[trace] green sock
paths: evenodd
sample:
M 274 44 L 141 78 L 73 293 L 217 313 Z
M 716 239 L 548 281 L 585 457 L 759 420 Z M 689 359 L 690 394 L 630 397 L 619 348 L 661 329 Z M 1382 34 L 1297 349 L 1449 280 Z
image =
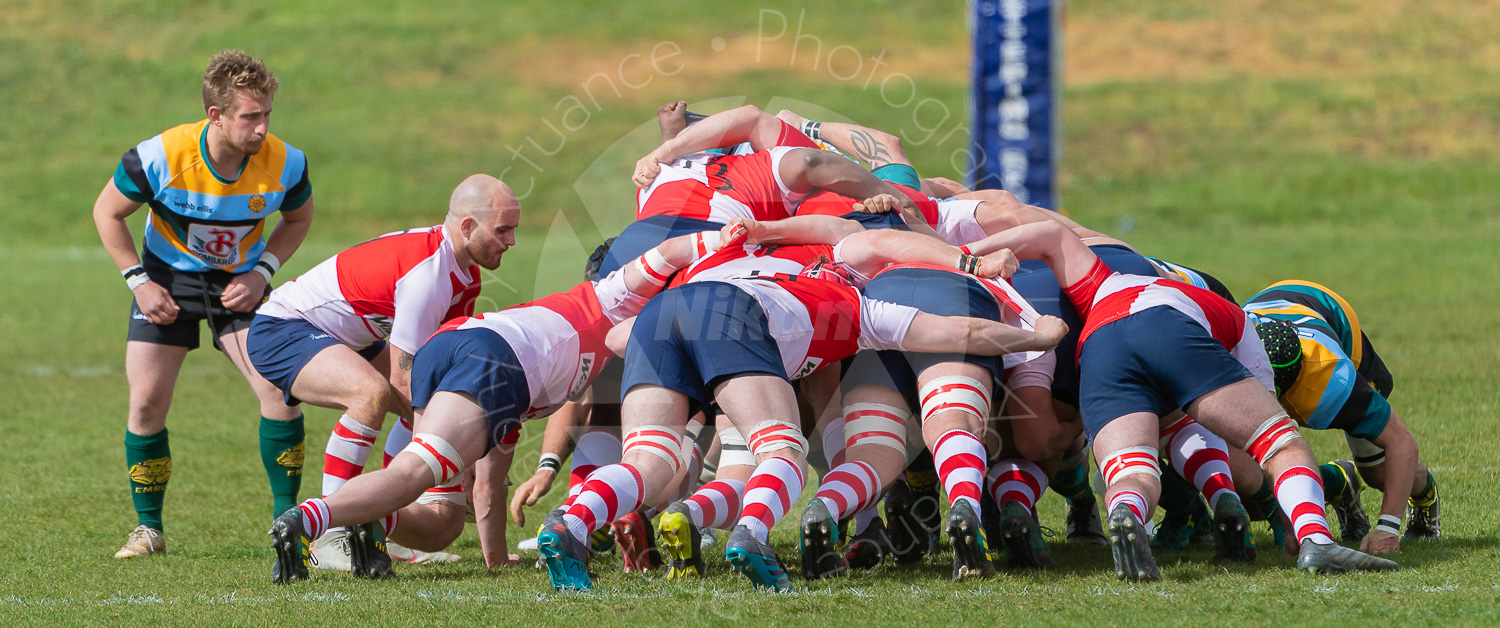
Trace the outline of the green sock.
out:
M 1276 516 L 1278 507 L 1278 502 L 1275 496 L 1271 481 L 1265 481 L 1257 492 L 1250 497 L 1251 502 L 1255 503 L 1258 507 L 1263 515 L 1270 521 L 1275 522 L 1279 520 Z
M 1325 494 L 1330 498 L 1342 494 L 1348 490 L 1348 481 L 1342 469 L 1333 463 L 1324 463 L 1319 466 L 1319 471 L 1324 487 Z
M 1050 487 L 1055 492 L 1061 495 L 1071 504 L 1076 506 L 1085 505 L 1094 502 L 1094 494 L 1089 482 L 1087 460 L 1067 469 L 1061 469 L 1050 479 Z
M 305 438 L 304 417 L 300 415 L 289 421 L 277 421 L 262 417 L 259 428 L 260 453 L 273 496 L 273 519 L 296 505 L 302 477 Z
M 1158 505 L 1166 512 L 1182 512 L 1193 508 L 1200 501 L 1198 489 L 1168 465 L 1162 465 L 1161 482 L 1161 493 Z
M 1410 501 L 1415 505 L 1420 506 L 1429 506 L 1436 501 L 1437 495 L 1437 489 L 1435 480 L 1429 471 L 1426 475 L 1426 482 L 1425 487 L 1410 497 Z
M 138 525 L 143 525 L 163 531 L 162 513 L 165 493 L 170 476 L 172 463 L 167 429 L 163 428 L 159 433 L 149 436 L 140 436 L 127 431 L 124 442 L 133 504 L 138 514 Z

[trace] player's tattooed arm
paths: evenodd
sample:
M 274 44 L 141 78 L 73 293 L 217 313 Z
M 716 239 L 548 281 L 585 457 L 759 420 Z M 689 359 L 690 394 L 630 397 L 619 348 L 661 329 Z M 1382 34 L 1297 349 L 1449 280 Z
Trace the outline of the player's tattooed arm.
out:
M 853 154 L 868 163 L 872 169 L 895 163 L 891 145 L 867 130 L 854 130 L 849 135 Z M 892 136 L 884 136 L 893 140 Z M 898 144 L 895 150 L 900 150 Z
M 399 358 L 398 365 L 398 369 L 405 371 L 411 371 L 414 360 L 414 356 L 402 352 Z
M 391 344 L 388 348 L 391 361 L 390 380 L 393 390 L 391 411 L 403 417 L 412 417 L 411 402 L 411 372 L 415 357 Z

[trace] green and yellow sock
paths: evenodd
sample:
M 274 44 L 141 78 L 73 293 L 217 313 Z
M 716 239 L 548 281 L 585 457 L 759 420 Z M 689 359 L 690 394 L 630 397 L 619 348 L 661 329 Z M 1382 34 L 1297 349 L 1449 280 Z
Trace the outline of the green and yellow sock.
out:
M 170 477 L 172 464 L 167 429 L 163 428 L 160 432 L 149 436 L 141 436 L 127 431 L 124 441 L 127 466 L 133 504 L 138 514 L 138 524 L 163 531 L 162 513 L 165 494 Z
M 1328 499 L 1344 494 L 1349 488 L 1349 479 L 1342 468 L 1332 462 L 1319 465 L 1319 471 L 1324 487 L 1324 492 Z
M 1075 506 L 1085 506 L 1095 502 L 1095 497 L 1089 482 L 1088 467 L 1087 460 L 1066 469 L 1061 469 L 1051 478 L 1050 487 L 1053 491 L 1061 495 L 1071 504 Z
M 1426 476 L 1426 480 L 1425 487 L 1418 491 L 1414 492 L 1409 501 L 1415 506 L 1424 507 L 1430 506 L 1437 501 L 1438 494 L 1437 487 L 1434 479 L 1429 470 Z
M 259 428 L 260 453 L 273 497 L 273 520 L 287 510 L 297 505 L 304 459 L 305 439 L 304 417 L 300 415 L 289 421 L 277 421 L 262 417 Z

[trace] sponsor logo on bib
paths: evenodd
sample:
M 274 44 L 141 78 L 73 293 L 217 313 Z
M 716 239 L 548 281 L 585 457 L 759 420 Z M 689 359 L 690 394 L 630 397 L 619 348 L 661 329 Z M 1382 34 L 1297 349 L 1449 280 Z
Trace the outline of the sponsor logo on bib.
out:
M 253 225 L 239 226 L 205 225 L 194 224 L 189 227 L 187 243 L 189 250 L 209 264 L 221 268 L 229 268 L 241 264 L 240 246 L 242 239 L 254 229 Z

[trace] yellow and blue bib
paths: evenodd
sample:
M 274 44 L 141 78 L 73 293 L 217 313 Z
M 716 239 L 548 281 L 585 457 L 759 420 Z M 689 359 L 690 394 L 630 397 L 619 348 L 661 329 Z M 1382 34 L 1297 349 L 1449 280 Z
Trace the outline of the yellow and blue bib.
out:
M 1283 393 L 1280 400 L 1284 408 L 1297 422 L 1314 429 L 1341 429 L 1357 437 L 1372 440 L 1382 432 L 1392 412 L 1388 401 L 1359 374 L 1363 336 L 1356 313 L 1344 299 L 1329 289 L 1311 282 L 1283 281 L 1269 287 L 1250 298 L 1244 309 L 1261 320 L 1272 319 L 1284 321 L 1296 327 L 1302 351 L 1301 368 L 1295 383 Z
M 300 209 L 312 195 L 305 154 L 268 133 L 260 151 L 248 157 L 231 179 L 215 171 L 205 156 L 208 119 L 175 127 L 141 143 L 124 154 L 114 176 L 115 186 L 129 199 L 150 205 L 144 248 L 178 270 L 192 272 L 219 270 L 238 273 L 249 271 L 259 259 L 265 247 L 263 235 L 266 218 L 276 211 Z

